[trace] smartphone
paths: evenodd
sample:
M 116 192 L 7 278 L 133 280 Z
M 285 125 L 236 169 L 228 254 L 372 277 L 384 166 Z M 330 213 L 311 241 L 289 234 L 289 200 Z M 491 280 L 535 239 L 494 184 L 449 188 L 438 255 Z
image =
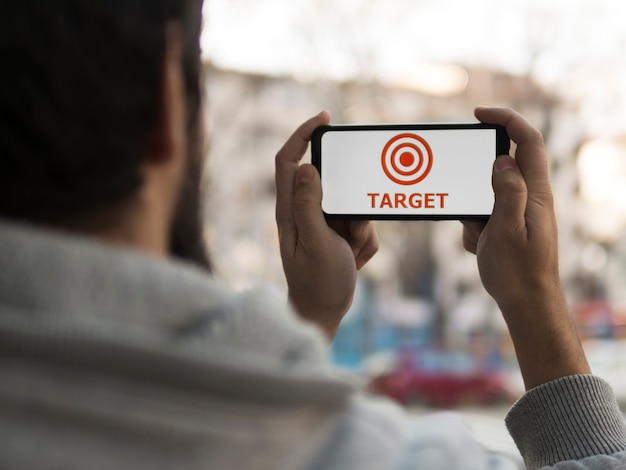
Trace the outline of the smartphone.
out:
M 327 218 L 342 219 L 435 220 L 470 219 L 486 219 L 493 213 L 494 197 L 491 182 L 493 162 L 497 156 L 509 153 L 510 140 L 504 127 L 497 125 L 478 123 L 440 124 L 339 125 L 318 127 L 312 134 L 312 164 L 320 171 L 323 193 L 322 208 Z

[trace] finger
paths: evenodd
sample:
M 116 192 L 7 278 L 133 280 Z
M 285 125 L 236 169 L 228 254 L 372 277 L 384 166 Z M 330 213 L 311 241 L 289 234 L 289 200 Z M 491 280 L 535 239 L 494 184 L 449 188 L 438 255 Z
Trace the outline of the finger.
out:
M 301 124 L 286 142 L 277 154 L 276 159 L 277 163 L 286 162 L 298 163 L 306 151 L 312 133 L 314 129 L 322 125 L 327 125 L 330 121 L 330 113 L 324 110 Z
M 495 196 L 495 200 L 493 212 L 488 223 L 498 226 L 500 230 L 515 231 L 526 228 L 526 223 L 525 217 L 526 213 L 528 193 L 526 182 L 514 159 L 506 154 L 497 158 L 494 163 L 492 181 Z
M 348 221 L 344 224 L 347 228 L 344 238 L 346 238 L 352 249 L 356 259 L 356 257 L 361 250 L 367 243 L 370 236 L 370 225 L 369 221 L 362 221 L 355 220 L 351 221 Z
M 364 246 L 355 260 L 357 270 L 359 270 L 372 259 L 379 249 L 379 243 L 377 234 L 374 232 L 368 243 Z
M 276 216 L 279 232 L 295 230 L 292 200 L 293 202 L 295 178 L 299 163 L 306 151 L 312 133 L 315 128 L 329 123 L 330 119 L 330 115 L 326 110 L 306 121 L 294 132 L 277 154 L 275 160 L 276 182 Z
M 378 236 L 374 224 L 369 221 L 353 221 L 350 226 L 350 239 L 349 241 L 353 251 L 357 268 L 358 270 L 365 265 L 377 252 L 379 248 Z
M 277 154 L 275 162 L 276 168 L 276 218 L 281 246 L 293 250 L 297 241 L 298 234 L 294 217 L 293 201 L 296 175 L 300 161 L 306 151 L 313 130 L 320 125 L 329 124 L 330 116 L 326 110 L 304 122 L 292 135 Z
M 515 157 L 518 166 L 527 184 L 530 197 L 534 198 L 538 197 L 551 196 L 548 166 L 542 134 L 527 121 L 523 116 L 511 109 L 505 108 L 496 108 L 478 107 L 475 111 L 476 117 L 481 121 L 505 126 L 510 137 L 517 145 Z
M 463 245 L 466 251 L 471 253 L 476 254 L 478 242 L 483 231 L 486 225 L 486 222 L 480 221 L 464 220 L 460 220 L 463 225 Z
M 297 171 L 294 195 L 293 198 L 293 213 L 296 230 L 296 242 L 293 246 L 301 246 L 305 251 L 309 250 L 313 250 L 315 246 L 322 244 L 327 234 L 328 228 L 321 207 L 322 192 L 319 174 L 312 165 L 306 164 L 299 167 Z

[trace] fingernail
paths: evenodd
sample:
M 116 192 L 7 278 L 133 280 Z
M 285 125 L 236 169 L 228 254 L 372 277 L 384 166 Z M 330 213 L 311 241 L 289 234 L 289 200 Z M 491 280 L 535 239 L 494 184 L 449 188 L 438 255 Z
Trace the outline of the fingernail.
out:
M 500 156 L 496 159 L 495 166 L 498 171 L 499 171 L 516 168 L 516 164 L 515 160 L 511 157 L 506 155 L 502 155 L 504 156 Z

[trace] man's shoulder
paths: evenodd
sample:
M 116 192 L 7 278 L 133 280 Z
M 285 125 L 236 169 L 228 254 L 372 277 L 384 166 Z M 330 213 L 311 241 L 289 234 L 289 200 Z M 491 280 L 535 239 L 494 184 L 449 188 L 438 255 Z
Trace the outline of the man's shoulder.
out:
M 246 382 L 262 384 L 291 384 L 305 395 L 315 382 L 339 384 L 340 389 L 352 388 L 331 369 L 327 356 L 327 346 L 320 331 L 298 319 L 288 306 L 286 300 L 266 291 L 237 292 L 202 270 L 181 262 L 157 259 L 130 250 L 117 248 L 66 234 L 8 224 L 0 224 L 0 261 L 12 275 L 0 275 L 0 334 L 4 335 L 5 350 L 13 346 L 39 360 L 78 361 L 85 367 L 105 367 L 111 373 L 149 373 L 153 380 L 178 380 L 187 384 L 208 387 L 210 381 L 224 392 L 229 386 L 236 392 L 256 388 L 244 386 Z M 279 385 L 274 385 L 266 392 L 284 396 Z

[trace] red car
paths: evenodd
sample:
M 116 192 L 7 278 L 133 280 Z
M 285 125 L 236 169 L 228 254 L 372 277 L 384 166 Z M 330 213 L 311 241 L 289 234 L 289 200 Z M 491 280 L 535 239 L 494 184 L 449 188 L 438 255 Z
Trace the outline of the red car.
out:
M 508 394 L 504 377 L 494 370 L 489 368 L 476 366 L 468 356 L 460 356 L 468 360 L 459 362 L 454 360 L 454 356 L 438 353 L 438 359 L 435 363 L 425 364 L 414 361 L 402 360 L 398 367 L 389 373 L 380 375 L 370 380 L 369 391 L 387 396 L 405 405 L 422 405 L 434 407 L 450 407 L 469 404 L 494 404 L 507 399 Z

